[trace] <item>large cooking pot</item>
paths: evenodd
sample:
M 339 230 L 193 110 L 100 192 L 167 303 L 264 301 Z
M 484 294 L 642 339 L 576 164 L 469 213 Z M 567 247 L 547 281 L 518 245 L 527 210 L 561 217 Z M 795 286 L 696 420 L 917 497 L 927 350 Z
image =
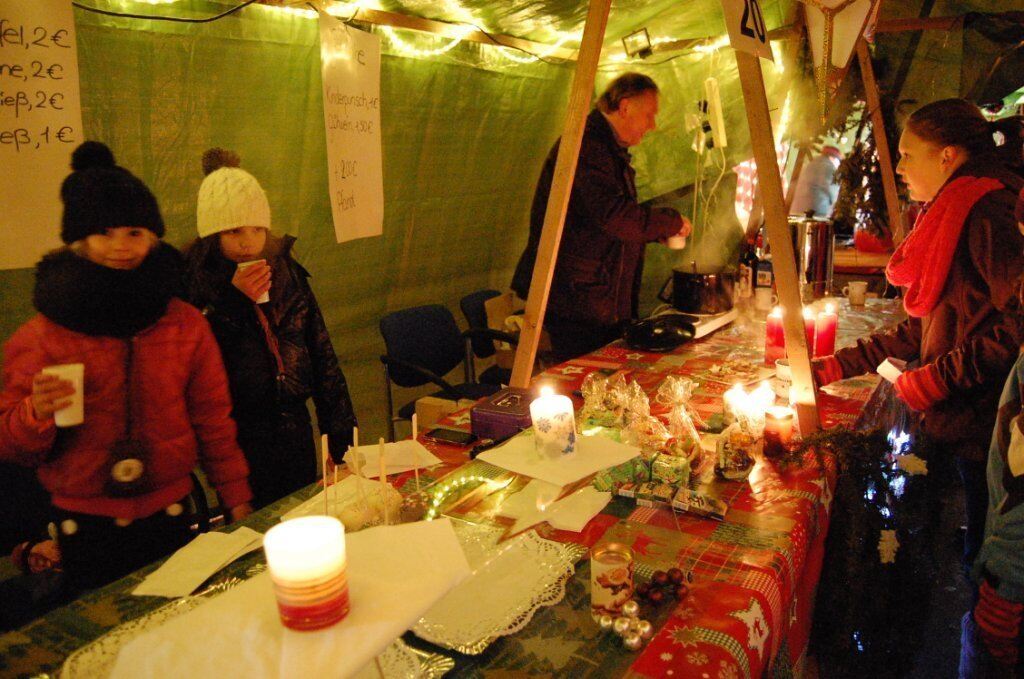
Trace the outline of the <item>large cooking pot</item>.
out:
M 791 217 L 789 221 L 794 251 L 797 257 L 798 275 L 805 301 L 823 297 L 832 289 L 834 245 L 834 226 L 830 219 L 815 218 L 811 210 L 805 217 Z
M 672 275 L 666 282 L 658 296 L 664 302 L 668 303 L 681 312 L 692 314 L 717 314 L 726 312 L 732 309 L 736 275 L 734 271 L 729 270 L 710 272 L 700 270 L 692 264 L 688 267 L 674 267 Z

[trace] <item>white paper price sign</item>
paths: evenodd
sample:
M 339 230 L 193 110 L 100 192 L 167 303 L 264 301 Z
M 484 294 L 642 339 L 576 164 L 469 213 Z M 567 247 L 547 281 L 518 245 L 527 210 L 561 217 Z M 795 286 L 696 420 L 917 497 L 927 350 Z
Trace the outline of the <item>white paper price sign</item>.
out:
M 722 0 L 724 15 L 730 39 L 731 46 L 736 50 L 746 52 L 773 61 L 773 54 L 768 39 L 768 32 L 759 0 Z
M 380 117 L 380 40 L 377 36 L 349 27 L 337 18 L 320 11 L 320 28 L 324 113 L 325 118 L 330 196 L 336 239 L 339 243 L 359 238 L 381 235 L 384 209 Z
M 71 152 L 83 141 L 75 28 L 71 4 L 66 0 L 0 0 L 0 269 L 30 268 L 48 250 L 61 245 L 58 237 L 62 207 L 58 196 L 61 183 L 68 173 Z

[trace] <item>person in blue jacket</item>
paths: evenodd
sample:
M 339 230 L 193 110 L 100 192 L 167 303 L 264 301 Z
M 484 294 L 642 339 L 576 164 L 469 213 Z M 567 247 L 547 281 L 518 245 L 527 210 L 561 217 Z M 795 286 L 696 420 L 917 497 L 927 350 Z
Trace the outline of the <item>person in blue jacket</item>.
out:
M 1008 378 L 999 403 L 997 419 L 988 454 L 987 473 L 989 503 L 983 544 L 974 565 L 974 575 L 979 585 L 976 605 L 963 617 L 960 676 L 972 678 L 993 677 L 1024 677 L 1024 656 L 1021 652 L 1024 611 L 1024 406 L 1024 353 L 1017 360 Z M 1024 191 L 1021 191 L 1015 211 L 1019 229 L 1024 233 Z

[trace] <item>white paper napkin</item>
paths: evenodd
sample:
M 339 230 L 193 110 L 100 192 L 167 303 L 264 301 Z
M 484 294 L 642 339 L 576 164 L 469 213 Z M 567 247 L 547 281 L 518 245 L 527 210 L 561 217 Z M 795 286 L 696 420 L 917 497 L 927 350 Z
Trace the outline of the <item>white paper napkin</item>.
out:
M 575 532 L 581 532 L 588 522 L 607 505 L 611 498 L 611 493 L 598 491 L 591 486 L 587 486 L 559 500 L 551 502 L 557 495 L 559 489 L 548 483 L 533 480 L 519 492 L 507 498 L 498 511 L 499 515 L 517 519 L 510 533 L 516 534 L 538 523 L 547 521 L 553 528 Z
M 389 475 L 432 466 L 443 462 L 435 456 L 425 447 L 417 441 L 410 439 L 385 444 L 385 457 L 386 471 Z M 345 459 L 353 473 L 350 457 L 354 451 L 361 456 L 362 465 L 361 470 L 364 477 L 369 478 L 377 478 L 379 474 L 379 462 L 380 448 L 379 444 L 373 445 L 361 446 L 346 452 Z
M 574 454 L 554 460 L 539 458 L 535 451 L 532 432 L 528 431 L 511 439 L 503 445 L 480 454 L 479 459 L 516 473 L 553 484 L 559 487 L 564 487 L 600 471 L 623 463 L 639 455 L 639 448 L 617 442 L 600 435 L 578 437 Z
M 887 357 L 876 369 L 876 373 L 891 383 L 895 383 L 898 378 L 906 369 L 907 363 L 899 358 Z
M 330 486 L 327 491 L 330 504 L 330 514 L 334 515 L 338 510 L 337 508 L 348 504 L 357 498 L 358 493 L 359 481 L 355 475 L 349 475 L 337 483 Z M 327 513 L 324 495 L 325 491 L 321 490 L 313 497 L 303 502 L 283 515 L 281 520 L 286 520 L 302 516 L 317 515 L 323 515 Z M 363 493 L 378 492 L 378 484 L 362 479 Z
M 212 575 L 243 555 L 261 546 L 263 534 L 243 526 L 230 533 L 216 532 L 203 533 L 173 554 L 164 564 L 145 578 L 131 593 L 137 596 L 181 597 L 190 594 Z
M 376 527 L 346 536 L 351 611 L 343 621 L 325 630 L 298 632 L 282 627 L 268 573 L 263 573 L 128 643 L 119 654 L 111 677 L 215 677 L 219 679 L 262 677 L 348 677 L 360 670 L 413 624 L 439 599 L 471 572 L 449 520 Z

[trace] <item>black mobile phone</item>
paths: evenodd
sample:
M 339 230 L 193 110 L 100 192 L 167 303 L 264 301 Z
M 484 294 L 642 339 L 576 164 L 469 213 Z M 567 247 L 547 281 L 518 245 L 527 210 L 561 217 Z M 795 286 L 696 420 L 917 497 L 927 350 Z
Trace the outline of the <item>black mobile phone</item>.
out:
M 441 443 L 445 443 L 465 446 L 474 442 L 478 438 L 471 433 L 458 430 L 439 427 L 430 430 L 423 435 L 426 439 Z

